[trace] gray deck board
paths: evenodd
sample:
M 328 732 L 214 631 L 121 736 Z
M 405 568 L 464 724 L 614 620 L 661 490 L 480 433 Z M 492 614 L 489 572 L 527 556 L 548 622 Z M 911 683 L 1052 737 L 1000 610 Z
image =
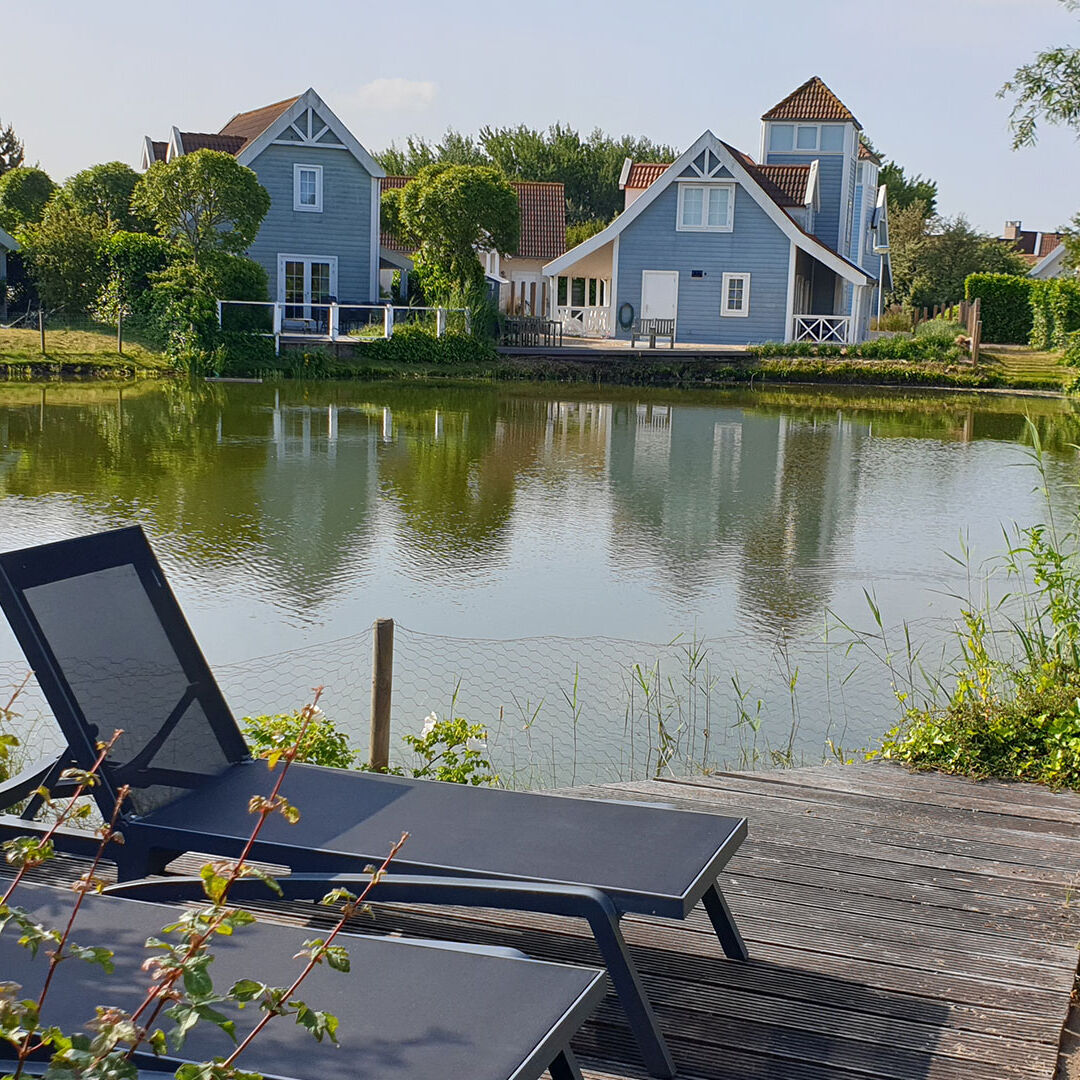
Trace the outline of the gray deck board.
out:
M 910 772 L 891 765 L 863 765 L 757 774 L 736 773 L 579 789 L 574 794 L 661 802 L 749 819 L 749 837 L 719 879 L 752 953 L 747 965 L 726 960 L 701 911 L 682 922 L 628 916 L 623 928 L 682 1075 L 690 1080 L 1052 1080 L 1076 970 L 1080 925 L 1080 794 Z M 385 905 L 362 929 L 512 945 L 540 958 L 585 963 L 598 961 L 587 927 L 574 921 L 515 913 Z M 575 1044 L 588 1080 L 645 1080 L 631 1037 L 615 999 L 608 997 Z M 267 903 L 258 908 L 281 922 L 321 923 L 309 905 Z M 78 873 L 78 860 L 63 859 L 38 874 L 57 881 Z M 178 870 L 195 865 L 189 857 L 175 864 Z

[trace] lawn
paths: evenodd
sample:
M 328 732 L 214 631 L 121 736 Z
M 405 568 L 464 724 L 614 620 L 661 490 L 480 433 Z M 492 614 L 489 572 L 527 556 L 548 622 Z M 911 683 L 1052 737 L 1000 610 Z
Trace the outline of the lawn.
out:
M 165 357 L 135 340 L 124 340 L 122 355 L 118 353 L 115 330 L 108 327 L 95 327 L 91 324 L 81 329 L 46 329 L 45 354 L 41 352 L 40 334 L 37 329 L 0 329 L 0 373 L 6 366 L 9 372 L 25 367 L 33 371 L 44 369 L 60 370 L 64 374 L 85 374 L 144 371 L 161 374 L 169 366 Z
M 1010 381 L 1029 386 L 1040 384 L 1049 389 L 1060 390 L 1066 381 L 1071 381 L 1075 373 L 1071 368 L 1061 365 L 1061 351 L 1043 351 L 1020 345 L 991 345 L 983 345 L 980 351 L 980 363 L 999 372 L 1002 376 Z

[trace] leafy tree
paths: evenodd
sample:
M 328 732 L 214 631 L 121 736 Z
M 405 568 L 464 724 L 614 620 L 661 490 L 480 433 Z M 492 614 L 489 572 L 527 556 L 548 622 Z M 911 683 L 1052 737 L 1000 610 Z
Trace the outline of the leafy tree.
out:
M 1008 244 L 974 230 L 962 215 L 953 218 L 925 217 L 925 204 L 918 201 L 890 215 L 890 242 L 894 284 L 893 299 L 918 307 L 950 303 L 963 298 L 966 278 L 973 273 L 1026 274 L 1028 266 Z
M 140 177 L 127 163 L 116 161 L 96 165 L 81 171 L 66 181 L 64 188 L 76 209 L 85 214 L 95 217 L 108 232 L 147 232 L 152 227 L 147 217 L 132 213 L 131 198 Z
M 518 247 L 520 222 L 516 192 L 503 174 L 491 166 L 436 164 L 424 166 L 404 188 L 387 190 L 383 196 L 383 227 L 417 246 L 416 270 L 428 299 L 445 299 L 453 291 L 465 293 L 483 284 L 483 271 L 477 255 L 477 250 L 496 250 L 505 255 Z
M 9 171 L 22 165 L 24 158 L 24 146 L 17 136 L 12 125 L 9 123 L 5 126 L 0 123 L 0 176 Z
M 879 183 L 887 187 L 890 213 L 897 209 L 905 209 L 915 203 L 922 203 L 924 207 L 924 217 L 931 217 L 935 214 L 938 190 L 936 182 L 918 174 L 909 178 L 902 167 L 894 161 L 889 161 L 881 169 L 879 175 Z
M 164 270 L 175 256 L 174 245 L 165 238 L 142 232 L 117 231 L 105 236 L 99 248 L 99 258 L 103 265 L 105 283 L 93 307 L 93 315 L 108 322 L 115 321 L 120 310 L 129 313 L 140 312 L 147 306 L 152 276 Z M 92 215 L 86 215 L 93 220 L 101 221 Z
M 576 246 L 605 228 L 609 222 L 597 219 L 593 219 L 584 222 L 568 225 L 566 232 L 566 245 L 568 249 Z
M 1037 142 L 1037 125 L 1040 118 L 1051 124 L 1072 127 L 1080 137 L 1080 50 L 1066 45 L 1039 52 L 1031 63 L 1021 66 L 997 93 L 999 98 L 1014 98 L 1014 103 L 1010 115 L 1013 149 L 1032 146 Z M 1080 11 L 1080 0 L 1059 0 L 1069 10 Z
M 56 189 L 54 183 L 44 171 L 36 168 L 19 166 L 0 175 L 0 225 L 10 232 L 21 230 L 24 226 L 41 221 L 46 205 Z
M 219 251 L 238 254 L 250 247 L 270 206 L 270 197 L 252 170 L 240 165 L 227 153 L 204 149 L 164 162 L 155 162 L 139 180 L 131 200 L 132 210 L 153 219 L 160 234 L 178 241 L 195 265 L 203 265 L 209 254 Z
M 29 266 L 43 303 L 49 306 L 62 308 L 71 313 L 85 312 L 98 296 L 103 286 L 106 273 L 99 255 L 101 245 L 107 234 L 97 219 L 79 212 L 62 192 L 49 201 L 40 221 L 26 226 L 19 235 L 23 245 L 23 256 Z
M 641 161 L 672 161 L 677 155 L 675 148 L 628 135 L 615 140 L 598 129 L 585 138 L 569 126 L 554 124 L 545 131 L 524 126 L 500 128 L 484 126 L 476 139 L 450 130 L 437 145 L 410 136 L 403 149 L 393 145 L 378 158 L 389 173 L 413 175 L 426 165 L 441 163 L 494 165 L 512 179 L 562 182 L 566 191 L 567 219 L 570 225 L 599 220 L 606 222 L 622 209 L 622 198 L 617 182 L 625 157 Z

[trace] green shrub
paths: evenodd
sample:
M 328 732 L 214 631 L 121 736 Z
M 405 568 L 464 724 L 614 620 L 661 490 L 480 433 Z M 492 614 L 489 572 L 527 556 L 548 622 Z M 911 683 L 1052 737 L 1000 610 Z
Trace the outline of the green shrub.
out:
M 1032 332 L 1032 305 L 1031 301 L 1032 279 L 1009 274 L 976 273 L 968 276 L 965 283 L 965 298 L 969 301 L 980 300 L 980 315 L 983 325 L 983 341 L 1001 344 L 1026 344 Z
M 931 343 L 945 347 L 956 344 L 957 338 L 966 335 L 966 329 L 961 323 L 952 321 L 943 317 L 938 317 L 919 324 L 915 332 L 915 336 L 920 342 Z
M 1032 281 L 1031 288 L 1032 327 L 1029 344 L 1038 349 L 1065 348 L 1067 336 L 1072 332 L 1080 329 L 1080 282 L 1064 279 L 1054 279 L 1045 281 Z
M 1076 330 L 1067 334 L 1062 358 L 1062 362 L 1067 365 L 1075 367 L 1080 367 L 1080 330 Z
M 946 363 L 958 360 L 964 351 L 955 344 L 956 333 L 950 332 L 947 341 L 939 340 L 932 333 L 918 338 L 898 337 L 880 338 L 849 346 L 828 343 L 794 342 L 790 343 L 768 342 L 749 346 L 748 353 L 759 358 L 781 357 L 786 358 L 835 358 L 914 361 Z
M 283 368 L 282 360 L 275 354 L 273 338 L 254 331 L 236 330 L 224 330 L 219 333 L 217 346 L 214 351 L 213 369 L 218 376 L 248 377 L 260 375 L 267 371 Z
M 149 295 L 153 275 L 162 272 L 172 261 L 175 254 L 173 245 L 165 238 L 145 233 L 120 231 L 105 237 L 100 246 L 99 255 L 104 267 L 106 280 L 92 308 L 94 318 L 114 323 L 121 308 L 128 314 L 144 314 L 149 308 Z
M 880 318 L 871 319 L 871 329 L 876 331 L 895 332 L 912 332 L 912 315 L 911 311 L 898 304 L 888 306 Z
M 215 361 L 214 353 L 218 343 L 218 327 L 214 283 L 207 272 L 190 264 L 175 264 L 152 276 L 152 286 L 149 307 L 151 319 L 166 354 L 178 369 L 187 374 L 204 375 L 213 373 Z
M 449 331 L 440 338 L 435 335 L 434 329 L 419 325 L 407 325 L 396 328 L 391 338 L 376 340 L 362 347 L 365 359 L 435 367 L 451 367 L 481 364 L 493 361 L 496 355 L 491 343 L 463 333 Z
M 297 761 L 329 767 L 346 769 L 355 766 L 359 753 L 349 745 L 348 738 L 320 711 L 309 723 L 297 748 Z M 244 718 L 241 723 L 244 736 L 256 756 L 263 756 L 278 751 L 284 751 L 296 744 L 305 721 L 300 711 L 289 714 L 266 715 Z

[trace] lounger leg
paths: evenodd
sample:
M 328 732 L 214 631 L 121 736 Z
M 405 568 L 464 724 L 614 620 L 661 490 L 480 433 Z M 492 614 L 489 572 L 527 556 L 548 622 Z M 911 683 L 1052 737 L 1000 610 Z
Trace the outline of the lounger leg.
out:
M 549 1068 L 550 1080 L 583 1080 L 580 1068 L 572 1052 L 567 1048 L 554 1059 Z
M 749 953 L 735 923 L 734 918 L 719 888 L 714 883 L 703 896 L 704 907 L 709 917 L 726 956 L 732 959 L 745 961 L 749 959 Z
M 612 982 L 629 1021 L 631 1029 L 637 1041 L 648 1072 L 654 1077 L 667 1078 L 676 1076 L 675 1066 L 626 945 L 617 920 L 594 914 L 589 921 Z

